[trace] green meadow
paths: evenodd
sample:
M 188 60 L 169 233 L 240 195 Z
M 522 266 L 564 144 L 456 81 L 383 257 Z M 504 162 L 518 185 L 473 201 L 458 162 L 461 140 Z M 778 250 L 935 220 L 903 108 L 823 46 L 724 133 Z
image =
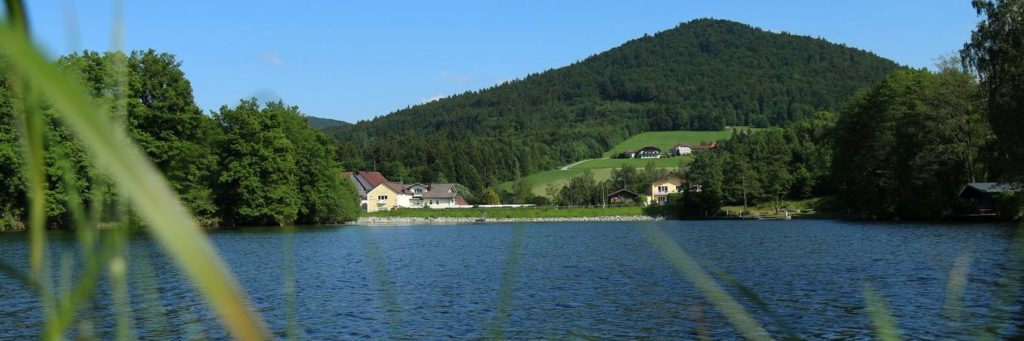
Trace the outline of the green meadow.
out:
M 624 141 L 618 144 L 608 151 L 604 153 L 604 157 L 611 158 L 627 149 L 638 149 L 647 146 L 656 146 L 664 152 L 666 152 L 673 146 L 680 143 L 693 145 L 706 144 L 716 141 L 727 140 L 732 136 L 734 128 L 738 131 L 751 130 L 757 130 L 758 128 L 741 126 L 737 127 L 731 127 L 721 131 L 663 131 L 647 132 L 635 135 Z
M 668 131 L 648 132 L 637 134 L 618 144 L 603 154 L 603 158 L 584 161 L 564 169 L 551 170 L 537 173 L 527 176 L 526 180 L 530 182 L 533 194 L 540 196 L 547 196 L 546 190 L 548 186 L 552 184 L 559 188 L 567 183 L 570 178 L 583 174 L 584 170 L 589 169 L 594 175 L 595 180 L 600 181 L 610 179 L 612 170 L 627 165 L 637 168 L 643 168 L 652 162 L 656 168 L 676 169 L 689 164 L 693 160 L 693 156 L 669 157 L 654 159 L 617 159 L 613 157 L 627 149 L 636 149 L 652 145 L 661 149 L 666 153 L 674 144 L 683 143 L 692 145 L 707 144 L 716 141 L 727 140 L 731 138 L 734 129 L 738 131 L 753 130 L 759 130 L 759 128 L 741 127 L 731 127 L 721 131 Z M 504 190 L 511 190 L 514 182 L 507 182 L 498 187 Z

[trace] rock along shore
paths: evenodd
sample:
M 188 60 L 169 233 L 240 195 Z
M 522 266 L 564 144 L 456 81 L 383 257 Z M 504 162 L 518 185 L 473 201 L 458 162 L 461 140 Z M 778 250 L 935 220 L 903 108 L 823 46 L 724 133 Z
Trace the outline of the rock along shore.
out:
M 405 225 L 428 224 L 455 224 L 478 223 L 536 223 L 559 222 L 615 222 L 638 221 L 649 221 L 662 220 L 647 216 L 639 215 L 617 215 L 613 216 L 575 217 L 545 217 L 523 218 L 484 218 L 484 221 L 477 221 L 482 218 L 468 217 L 361 217 L 353 224 L 360 225 Z

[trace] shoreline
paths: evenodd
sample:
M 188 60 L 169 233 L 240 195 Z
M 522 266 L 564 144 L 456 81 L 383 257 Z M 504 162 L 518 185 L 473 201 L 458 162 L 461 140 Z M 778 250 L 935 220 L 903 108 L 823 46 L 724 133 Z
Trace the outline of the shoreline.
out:
M 470 217 L 360 217 L 357 221 L 348 223 L 354 225 L 423 225 L 489 223 L 539 223 L 562 222 L 621 222 L 644 221 L 651 221 L 664 220 L 661 218 L 654 218 L 649 216 L 639 215 L 615 215 L 613 216 L 571 217 L 549 217 L 517 218 L 484 218 L 484 221 L 477 221 L 482 218 Z

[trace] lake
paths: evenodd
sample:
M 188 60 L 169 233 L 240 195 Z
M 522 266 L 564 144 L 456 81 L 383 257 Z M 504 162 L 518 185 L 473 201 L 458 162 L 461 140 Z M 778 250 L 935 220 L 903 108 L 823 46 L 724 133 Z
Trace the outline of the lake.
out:
M 865 285 L 870 282 L 884 296 L 904 336 L 920 339 L 966 338 L 993 318 L 1002 337 L 1024 330 L 1019 286 L 1003 314 L 993 309 L 999 280 L 1009 272 L 1014 229 L 1004 225 L 968 225 L 861 223 L 795 220 L 791 221 L 687 221 L 681 222 L 500 224 L 302 228 L 291 234 L 269 228 L 215 231 L 209 235 L 272 330 L 282 336 L 288 331 L 305 339 L 400 338 L 416 339 L 479 338 L 500 335 L 508 338 L 691 339 L 704 335 L 716 339 L 738 338 L 737 330 L 652 246 L 646 227 L 659 228 L 710 271 L 731 276 L 758 296 L 772 312 L 765 312 L 734 286 L 722 285 L 773 335 L 782 339 L 785 328 L 806 339 L 867 339 L 873 336 L 863 300 Z M 220 339 L 227 336 L 202 302 L 151 240 L 141 234 L 130 239 L 129 269 L 136 334 L 141 338 L 163 338 L 174 335 Z M 0 273 L 0 339 L 36 338 L 41 312 L 36 299 L 13 280 Z M 948 280 L 956 258 L 962 255 L 970 260 L 960 317 L 944 313 Z M 27 234 L 1 234 L 0 247 L 3 262 L 18 269 L 27 269 Z M 107 296 L 96 297 L 92 322 L 76 325 L 76 330 L 89 330 L 108 340 L 115 326 Z M 72 233 L 54 231 L 51 258 L 55 261 L 76 248 Z

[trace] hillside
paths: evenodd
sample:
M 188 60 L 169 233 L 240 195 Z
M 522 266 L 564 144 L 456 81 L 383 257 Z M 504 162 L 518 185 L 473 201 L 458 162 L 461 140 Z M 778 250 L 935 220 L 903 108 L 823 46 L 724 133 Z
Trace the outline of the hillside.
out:
M 393 177 L 403 175 L 423 181 L 455 181 L 476 189 L 597 156 L 639 132 L 670 130 L 719 130 L 728 125 L 772 126 L 804 118 L 819 110 L 835 110 L 858 89 L 876 83 L 899 65 L 871 53 L 809 37 L 770 32 L 726 20 L 698 19 L 652 36 L 644 36 L 566 67 L 550 70 L 480 91 L 469 92 L 409 108 L 370 120 L 328 130 L 339 140 L 339 157 L 347 169 L 377 169 Z
M 349 125 L 350 123 L 342 121 L 326 118 L 317 117 L 313 116 L 306 116 L 306 118 L 309 123 L 311 127 L 322 130 L 330 128 L 342 126 Z
M 620 153 L 628 149 L 639 149 L 646 146 L 653 146 L 657 147 L 663 151 L 667 151 L 673 146 L 680 143 L 692 145 L 708 144 L 715 141 L 727 140 L 731 137 L 734 129 L 741 132 L 747 130 L 756 130 L 759 128 L 741 127 L 731 127 L 725 130 L 713 131 L 665 131 L 647 132 L 635 135 L 626 140 L 619 143 L 603 154 L 604 158 L 613 158 Z
M 584 170 L 589 170 L 593 173 L 595 180 L 601 181 L 610 178 L 612 169 L 621 168 L 626 165 L 636 168 L 643 168 L 650 164 L 657 168 L 676 169 L 683 165 L 688 164 L 693 160 L 692 156 L 670 157 L 655 159 L 618 159 L 614 156 L 626 149 L 638 149 L 644 146 L 652 145 L 666 151 L 675 144 L 682 143 L 694 145 L 727 140 L 731 138 L 733 134 L 731 128 L 727 130 L 711 131 L 670 131 L 648 132 L 637 134 L 616 145 L 604 153 L 602 158 L 583 160 L 557 169 L 539 172 L 524 177 L 531 185 L 531 192 L 538 196 L 547 196 L 547 186 L 552 183 L 557 189 L 563 186 L 573 177 L 582 174 Z M 512 188 L 513 182 L 509 181 L 498 187 L 509 192 Z M 757 128 L 737 127 L 738 131 L 751 130 L 758 130 Z

